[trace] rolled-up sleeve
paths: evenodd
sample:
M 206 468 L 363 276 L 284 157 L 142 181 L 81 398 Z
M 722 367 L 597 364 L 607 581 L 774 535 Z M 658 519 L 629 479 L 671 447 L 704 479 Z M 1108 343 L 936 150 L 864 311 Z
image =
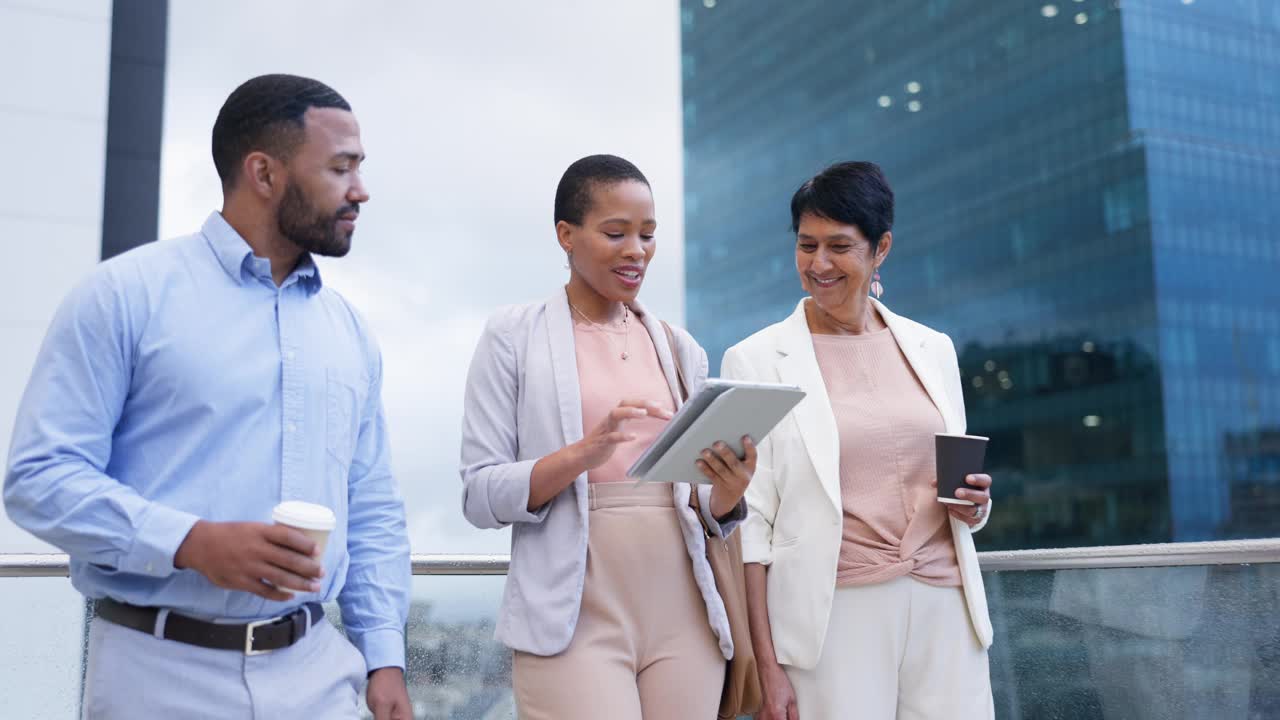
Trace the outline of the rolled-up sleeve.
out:
M 773 469 L 773 447 L 771 439 L 767 437 L 757 443 L 758 456 L 756 470 L 745 494 L 747 508 L 746 517 L 741 526 L 744 563 L 772 564 L 772 528 L 779 504 Z M 731 348 L 725 355 L 722 362 L 722 376 L 728 379 L 743 380 L 760 380 L 737 351 Z
M 967 433 L 967 413 L 964 405 L 963 384 L 958 365 L 958 356 L 953 343 L 949 336 L 939 333 L 947 351 L 942 356 L 942 366 L 941 370 L 946 383 L 946 391 L 960 417 L 962 429 Z M 989 502 L 983 519 L 976 525 L 970 527 L 971 534 L 981 531 L 990 520 L 993 502 Z
M 982 530 L 986 526 L 990 519 L 993 508 L 994 501 L 989 499 L 986 512 L 978 524 L 970 527 L 970 533 L 975 534 Z
M 490 319 L 477 345 L 468 374 L 464 398 L 461 451 L 461 476 L 463 484 L 463 513 L 469 522 L 479 528 L 500 528 L 515 522 L 538 523 L 545 518 L 549 510 L 549 503 L 532 513 L 528 511 L 531 474 L 537 459 L 518 460 L 517 402 L 519 391 L 517 355 L 504 328 L 503 316 L 499 314 Z
M 109 272 L 100 268 L 67 297 L 56 314 L 39 353 L 16 418 L 4 488 L 5 509 L 16 524 L 71 555 L 75 559 L 130 574 L 162 578 L 174 573 L 173 557 L 198 517 L 150 500 L 105 473 L 112 451 L 112 439 L 128 396 L 132 374 L 135 321 L 130 317 L 127 299 Z
M 777 492 L 772 469 L 772 443 L 768 438 L 759 444 L 759 456 L 756 472 L 746 493 L 747 515 L 741 526 L 744 562 L 770 565 L 773 559 L 772 548 L 773 525 L 779 505 L 779 497 Z
M 350 562 L 347 578 L 338 599 L 348 637 L 364 656 L 369 672 L 384 667 L 405 668 L 405 629 L 408 616 L 412 576 L 409 541 L 403 499 L 392 473 L 388 434 L 381 396 L 382 366 L 380 354 L 377 359 L 369 396 L 361 421 L 349 477 L 348 496 L 348 550 Z

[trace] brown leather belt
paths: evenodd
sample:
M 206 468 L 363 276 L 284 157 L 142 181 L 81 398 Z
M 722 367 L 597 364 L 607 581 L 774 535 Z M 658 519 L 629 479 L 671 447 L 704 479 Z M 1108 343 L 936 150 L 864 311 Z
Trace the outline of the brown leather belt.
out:
M 289 647 L 305 637 L 311 627 L 325 617 L 321 604 L 310 602 L 285 615 L 260 621 L 241 624 L 228 624 L 208 622 L 172 612 L 168 613 L 164 621 L 163 638 L 205 648 L 240 651 L 247 655 L 256 655 Z M 107 599 L 98 599 L 95 604 L 95 616 L 118 625 L 154 635 L 161 610 L 156 608 L 134 606 Z

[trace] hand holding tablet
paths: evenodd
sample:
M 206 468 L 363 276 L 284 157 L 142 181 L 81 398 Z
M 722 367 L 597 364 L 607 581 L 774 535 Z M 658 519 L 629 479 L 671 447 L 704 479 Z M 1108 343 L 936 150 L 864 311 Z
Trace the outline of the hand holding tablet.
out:
M 707 462 L 702 453 L 707 450 L 727 452 L 740 459 L 744 457 L 743 437 L 762 440 L 805 395 L 799 388 L 787 385 L 712 379 L 681 408 L 660 435 L 627 472 L 628 476 L 640 482 L 684 482 L 698 484 L 711 484 L 710 480 L 699 467 L 699 461 Z

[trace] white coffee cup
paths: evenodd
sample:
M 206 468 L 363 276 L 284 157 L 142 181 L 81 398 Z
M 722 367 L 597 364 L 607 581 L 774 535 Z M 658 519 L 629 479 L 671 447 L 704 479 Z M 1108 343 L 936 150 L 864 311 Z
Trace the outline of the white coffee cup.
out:
M 328 537 L 336 524 L 336 517 L 330 508 L 321 505 L 299 501 L 287 501 L 279 504 L 273 509 L 272 518 L 275 523 L 298 529 L 317 543 L 317 556 L 323 557 Z

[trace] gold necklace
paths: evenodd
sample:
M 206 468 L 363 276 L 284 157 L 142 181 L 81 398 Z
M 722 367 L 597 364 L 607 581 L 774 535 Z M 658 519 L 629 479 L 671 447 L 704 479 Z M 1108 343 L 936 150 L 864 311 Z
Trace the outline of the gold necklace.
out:
M 569 306 L 591 325 L 601 330 L 604 334 L 611 347 L 616 351 L 617 349 L 611 336 L 608 326 L 594 321 L 582 311 L 570 302 Z M 625 361 L 629 359 L 629 309 L 624 303 L 624 316 L 623 320 L 624 332 L 624 342 L 622 351 L 620 353 L 620 358 Z

